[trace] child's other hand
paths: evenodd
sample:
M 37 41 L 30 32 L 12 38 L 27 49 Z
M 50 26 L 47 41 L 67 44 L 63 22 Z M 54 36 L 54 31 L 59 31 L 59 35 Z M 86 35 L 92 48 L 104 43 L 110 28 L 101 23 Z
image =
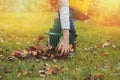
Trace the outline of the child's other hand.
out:
M 61 55 L 65 55 L 69 53 L 69 30 L 67 29 L 65 30 L 63 30 L 63 38 L 61 43 L 58 49 L 59 50 L 61 51 Z

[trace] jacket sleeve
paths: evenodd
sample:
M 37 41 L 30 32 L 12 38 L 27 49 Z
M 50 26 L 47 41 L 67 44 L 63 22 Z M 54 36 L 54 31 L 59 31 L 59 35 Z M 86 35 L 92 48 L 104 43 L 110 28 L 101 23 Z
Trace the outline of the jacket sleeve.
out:
M 61 25 L 62 29 L 70 29 L 70 25 L 69 16 L 70 15 L 69 12 L 69 0 L 61 0 L 61 5 L 59 10 L 60 12 L 60 17 Z

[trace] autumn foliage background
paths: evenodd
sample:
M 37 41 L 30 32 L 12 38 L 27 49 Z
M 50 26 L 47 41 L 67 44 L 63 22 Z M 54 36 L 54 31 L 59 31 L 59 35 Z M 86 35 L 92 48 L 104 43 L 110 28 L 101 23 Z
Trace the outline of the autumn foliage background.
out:
M 77 49 L 76 54 L 73 58 L 60 60 L 41 60 L 39 61 L 34 58 L 22 60 L 9 58 L 10 55 L 11 57 L 12 52 L 16 50 L 20 50 L 25 51 L 29 46 L 34 45 L 39 35 L 43 35 L 45 38 L 41 43 L 40 41 L 39 45 L 43 45 L 47 43 L 48 39 L 48 35 L 45 35 L 45 32 L 49 31 L 49 30 L 53 25 L 54 17 L 54 13 L 50 8 L 50 4 L 49 6 L 48 2 L 45 4 L 43 4 L 45 0 L 0 0 L 0 80 L 120 80 L 120 0 L 92 0 L 88 11 L 88 15 L 87 16 L 83 14 L 80 12 L 74 10 L 73 12 L 75 28 L 76 28 L 78 36 L 77 39 Z M 48 67 L 47 67 L 49 74 L 44 74 L 43 73 L 42 78 L 40 73 L 39 73 L 45 66 L 50 66 Z M 56 65 L 59 71 L 54 74 L 53 75 L 50 71 L 56 68 Z
M 89 17 L 89 19 L 90 19 L 95 23 L 106 25 L 120 25 L 120 1 L 118 0 L 105 0 L 107 1 L 101 0 L 92 0 L 92 1 L 89 8 L 87 17 Z M 45 7 L 46 9 L 50 7 L 49 3 L 45 0 L 24 0 L 26 1 L 20 0 L 1 0 L 0 3 L 0 12 L 41 12 L 41 10 L 44 10 Z M 79 12 L 75 11 L 73 12 L 75 12 L 75 16 L 78 17 L 80 18 L 78 19 L 82 19 L 79 17 L 83 16 L 85 17 L 82 17 L 83 20 L 86 19 L 86 16 Z M 45 3 L 47 4 L 44 4 Z M 50 12 L 50 9 L 49 10 Z

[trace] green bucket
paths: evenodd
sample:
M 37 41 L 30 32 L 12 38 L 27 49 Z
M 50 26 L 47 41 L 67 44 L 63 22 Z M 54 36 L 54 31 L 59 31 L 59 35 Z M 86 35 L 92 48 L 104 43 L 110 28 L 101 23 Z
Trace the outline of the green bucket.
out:
M 55 48 L 57 47 L 60 41 L 61 36 L 63 36 L 62 30 L 61 27 L 60 20 L 58 17 L 55 21 L 55 25 L 54 23 L 53 28 L 50 29 L 50 32 L 47 32 L 45 33 L 49 35 L 49 44 Z M 70 45 L 71 43 L 74 47 L 75 46 L 76 38 L 76 36 L 75 31 L 70 30 L 69 32 L 70 32 L 69 37 Z
M 55 25 L 54 23 L 53 28 L 50 29 L 50 32 L 46 32 L 47 35 L 48 33 L 49 37 L 50 41 L 49 39 L 49 44 L 55 48 L 57 47 L 60 41 L 60 39 L 62 35 L 62 31 L 61 27 L 60 20 L 58 17 L 55 21 Z

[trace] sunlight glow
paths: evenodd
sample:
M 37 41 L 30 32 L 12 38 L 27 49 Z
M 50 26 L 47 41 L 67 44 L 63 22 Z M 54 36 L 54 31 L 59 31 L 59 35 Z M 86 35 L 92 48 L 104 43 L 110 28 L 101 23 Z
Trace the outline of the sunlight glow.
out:
M 120 12 L 120 0 L 94 0 L 92 4 L 91 5 L 89 12 L 90 15 L 88 15 L 92 17 L 91 18 L 95 21 L 99 23 L 110 25 L 115 24 L 120 24 L 120 14 L 119 16 Z
M 92 0 L 92 1 L 88 10 L 88 16 L 89 16 L 91 20 L 95 21 L 97 23 L 108 25 L 115 25 L 113 24 L 117 25 L 119 24 L 120 26 L 120 0 Z M 43 11 L 45 9 L 43 8 L 48 8 L 48 11 L 50 11 L 49 9 L 48 0 L 46 3 L 43 1 L 47 1 L 45 0 L 0 0 L 0 13 L 5 12 L 3 13 L 8 12 L 6 13 L 11 12 L 16 14 L 17 11 L 17 15 L 18 14 L 26 12 L 28 13 L 28 12 L 30 13 L 31 12 L 35 13 L 33 12 L 39 13 Z M 43 3 L 47 4 L 45 5 L 41 3 Z M 47 10 L 46 11 L 47 13 Z

